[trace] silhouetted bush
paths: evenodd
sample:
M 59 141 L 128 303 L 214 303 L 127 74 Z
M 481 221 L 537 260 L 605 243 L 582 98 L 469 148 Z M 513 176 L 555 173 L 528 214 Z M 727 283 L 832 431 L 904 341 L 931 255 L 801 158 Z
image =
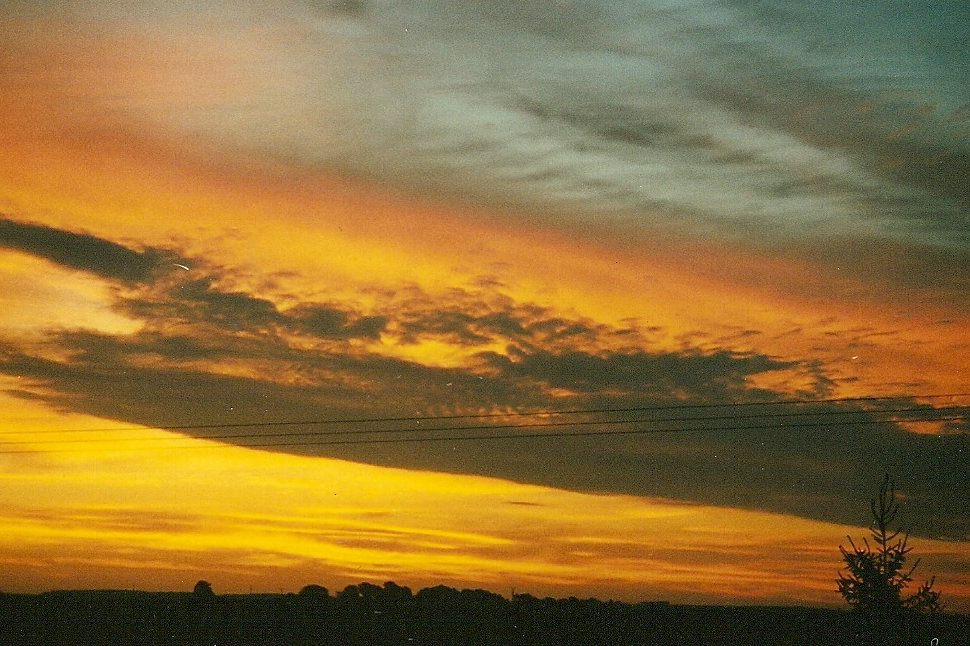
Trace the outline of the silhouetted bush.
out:
M 299 592 L 299 596 L 313 598 L 329 598 L 329 592 L 326 587 L 316 584 L 310 584 L 303 587 Z
M 193 593 L 196 597 L 205 598 L 210 598 L 215 596 L 215 595 L 210 583 L 204 580 L 200 580 L 195 585 L 193 589 Z

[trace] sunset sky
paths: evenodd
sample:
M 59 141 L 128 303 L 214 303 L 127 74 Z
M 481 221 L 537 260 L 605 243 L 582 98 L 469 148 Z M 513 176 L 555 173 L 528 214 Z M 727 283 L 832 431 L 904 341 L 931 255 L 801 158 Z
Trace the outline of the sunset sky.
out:
M 934 575 L 948 609 L 970 613 L 970 47 L 970 10 L 964 2 L 809 2 L 673 0 L 321 0 L 150 2 L 142 0 L 0 1 L 0 592 L 99 587 L 187 591 L 202 577 L 218 592 L 294 591 L 311 582 L 335 589 L 362 581 L 630 600 L 838 605 L 839 543 L 866 533 L 870 503 L 885 472 L 894 477 L 920 578 Z

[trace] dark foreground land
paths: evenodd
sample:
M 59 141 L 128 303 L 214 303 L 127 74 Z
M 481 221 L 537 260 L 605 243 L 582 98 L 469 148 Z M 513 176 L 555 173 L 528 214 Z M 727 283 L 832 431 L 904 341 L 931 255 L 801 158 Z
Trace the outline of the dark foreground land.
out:
M 137 645 L 220 646 L 385 645 L 527 646 L 720 645 L 832 645 L 899 644 L 961 646 L 970 645 L 970 616 L 916 617 L 873 627 L 871 621 L 849 612 L 819 608 L 699 606 L 569 599 L 539 599 L 529 595 L 515 595 L 511 600 L 483 590 L 456 590 L 441 586 L 414 593 L 390 582 L 383 587 L 366 584 L 350 586 L 335 597 L 314 585 L 297 594 L 220 595 L 189 593 L 154 593 L 127 591 L 69 591 L 30 595 L 0 595 L 0 643 L 5 646 L 54 645 Z

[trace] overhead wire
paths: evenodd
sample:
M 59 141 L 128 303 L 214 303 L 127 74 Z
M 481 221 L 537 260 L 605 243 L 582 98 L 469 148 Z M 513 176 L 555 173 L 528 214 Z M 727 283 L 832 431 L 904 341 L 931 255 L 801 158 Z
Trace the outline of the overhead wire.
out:
M 197 435 L 192 437 L 98 438 L 0 441 L 0 445 L 31 445 L 49 444 L 74 447 L 49 449 L 2 449 L 0 454 L 81 452 L 87 450 L 77 446 L 96 443 L 150 443 L 166 442 L 164 449 L 204 448 L 209 445 L 171 446 L 172 442 L 190 440 L 227 440 L 296 437 L 314 437 L 323 439 L 262 443 L 256 442 L 232 443 L 233 446 L 258 448 L 348 445 L 508 439 L 582 437 L 663 433 L 736 431 L 779 429 L 786 430 L 825 425 L 842 426 L 955 421 L 967 419 L 970 405 L 937 406 L 921 405 L 891 408 L 771 412 L 733 415 L 643 418 L 629 420 L 593 419 L 531 423 L 434 426 L 389 429 L 361 428 L 346 430 L 308 431 L 265 433 Z M 437 416 L 372 418 L 355 420 L 328 420 L 317 422 L 261 422 L 163 427 L 134 427 L 125 430 L 196 430 L 206 428 L 241 428 L 304 424 L 369 423 L 493 418 L 498 417 L 528 417 L 587 414 L 594 415 L 654 411 L 745 408 L 756 405 L 766 407 L 877 401 L 954 398 L 970 396 L 965 394 L 934 394 L 917 396 L 843 398 L 824 400 L 786 400 L 782 402 L 744 402 L 732 404 L 699 404 L 695 405 L 589 409 Z M 582 426 L 604 426 L 613 428 L 585 431 L 555 431 L 482 434 L 491 431 L 544 428 L 549 429 Z M 672 423 L 689 423 L 687 428 L 659 428 L 615 429 L 619 425 Z M 756 419 L 772 420 L 776 423 L 755 425 L 710 425 L 705 423 Z M 159 448 L 159 444 L 149 447 L 128 445 L 107 450 L 142 450 Z M 422 434 L 418 437 L 372 437 L 391 434 Z M 902 413 L 915 415 L 907 419 L 879 418 L 886 415 L 899 417 Z M 871 419 L 844 419 L 849 415 L 870 415 Z M 95 432 L 95 429 L 66 429 L 61 432 Z M 429 435 L 441 432 L 462 433 L 443 437 Z M 812 421 L 800 422 L 784 421 L 811 416 Z M 329 439 L 341 436 L 346 439 Z
M 913 407 L 882 409 L 866 409 L 839 411 L 823 411 L 743 414 L 735 415 L 622 419 L 596 419 L 517 424 L 500 424 L 444 426 L 430 426 L 410 428 L 336 430 L 218 434 L 200 435 L 195 437 L 208 440 L 266 438 L 299 436 L 304 437 L 315 436 L 319 437 L 355 435 L 388 434 L 417 434 L 447 431 L 464 431 L 550 428 L 605 425 L 623 425 L 645 423 L 725 421 L 752 419 L 778 419 L 804 417 L 838 417 L 850 415 L 876 415 L 910 413 L 933 413 L 938 415 L 944 412 L 960 412 L 970 415 L 970 404 L 935 408 Z M 30 441 L 31 444 L 78 444 L 125 441 L 176 441 L 184 438 L 176 437 L 132 438 L 101 437 L 97 438 L 65 439 Z M 940 421 L 934 419 L 880 420 L 864 420 L 874 423 L 887 423 L 901 421 Z M 0 440 L 0 445 L 23 444 L 23 440 Z
M 569 432 L 521 433 L 494 435 L 463 435 L 440 437 L 373 438 L 365 439 L 323 440 L 288 442 L 198 445 L 170 446 L 161 447 L 167 450 L 178 450 L 237 447 L 242 448 L 264 448 L 281 447 L 354 445 L 484 440 L 555 438 L 660 434 L 675 433 L 766 430 L 789 430 L 803 428 L 819 427 L 819 423 L 815 421 L 781 425 L 777 424 L 765 425 L 646 429 L 612 430 Z M 86 449 L 48 449 L 0 450 L 0 454 L 35 454 L 84 452 Z M 893 420 L 850 420 L 836 423 L 840 426 L 853 426 L 897 423 Z M 123 451 L 156 450 L 160 447 L 125 446 L 106 449 L 100 452 Z M 965 415 L 952 415 L 917 421 L 930 422 L 954 421 L 967 419 Z M 178 440 L 211 440 L 205 436 L 191 438 L 172 438 Z
M 817 422 L 797 423 L 799 424 L 681 428 L 663 429 L 642 429 L 539 433 L 523 433 L 495 435 L 436 437 L 382 438 L 355 440 L 345 440 L 239 445 L 247 447 L 262 448 L 276 446 L 295 446 L 308 445 L 317 446 L 358 444 L 407 443 L 442 441 L 488 440 L 501 439 L 556 438 L 622 435 L 639 435 L 693 432 L 739 431 L 817 427 Z M 850 426 L 891 423 L 891 420 L 851 420 L 838 423 L 843 426 Z M 941 417 L 923 421 L 944 421 L 963 420 L 965 415 Z
M 616 413 L 651 412 L 674 410 L 733 409 L 760 406 L 787 406 L 909 400 L 970 397 L 970 393 L 938 394 L 831 398 L 808 400 L 781 400 L 773 402 L 750 402 L 691 404 L 674 404 L 634 407 L 524 411 L 410 416 L 297 420 L 245 421 L 166 425 L 101 427 L 66 429 L 42 429 L 32 432 L 37 433 L 93 433 L 144 430 L 148 428 L 156 430 L 197 430 L 221 428 L 328 425 L 448 420 L 580 415 Z M 15 431 L 0 431 L 0 436 L 19 433 Z

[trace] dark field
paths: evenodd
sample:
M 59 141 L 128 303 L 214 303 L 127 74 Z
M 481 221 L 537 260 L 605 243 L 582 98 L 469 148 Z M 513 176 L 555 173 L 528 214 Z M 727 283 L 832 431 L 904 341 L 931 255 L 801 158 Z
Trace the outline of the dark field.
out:
M 0 595 L 0 643 L 5 646 L 30 645 L 258 645 L 262 646 L 422 644 L 556 646 L 635 645 L 730 645 L 759 644 L 822 645 L 911 644 L 949 646 L 970 644 L 970 618 L 960 615 L 875 621 L 847 611 L 798 607 L 697 606 L 570 599 L 539 599 L 527 594 L 508 599 L 483 590 L 457 590 L 440 586 L 415 593 L 392 583 L 382 587 L 366 584 L 351 586 L 333 597 L 323 588 L 310 586 L 299 594 L 224 595 L 122 591 L 68 591 L 31 595 Z

